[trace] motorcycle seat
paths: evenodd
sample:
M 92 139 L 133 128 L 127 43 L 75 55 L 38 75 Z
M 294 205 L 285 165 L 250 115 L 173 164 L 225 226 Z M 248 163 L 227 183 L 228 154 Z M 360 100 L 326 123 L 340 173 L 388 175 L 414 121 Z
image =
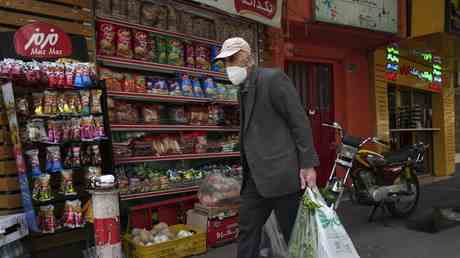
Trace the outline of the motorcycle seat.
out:
M 384 153 L 385 160 L 386 165 L 390 164 L 394 164 L 403 163 L 409 160 L 411 153 L 410 149 L 406 148 L 403 149 L 387 153 Z

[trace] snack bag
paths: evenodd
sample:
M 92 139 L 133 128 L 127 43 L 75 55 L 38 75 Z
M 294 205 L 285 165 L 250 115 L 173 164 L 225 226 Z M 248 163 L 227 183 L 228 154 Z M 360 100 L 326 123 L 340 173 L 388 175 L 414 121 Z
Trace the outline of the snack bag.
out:
M 98 40 L 97 39 L 98 45 L 98 50 L 100 55 L 114 56 L 116 51 L 116 34 L 117 29 L 115 25 L 107 23 L 99 23 L 98 26 L 98 30 L 97 34 Z
M 182 92 L 183 96 L 187 96 L 191 97 L 194 96 L 193 89 L 192 81 L 191 81 L 189 76 L 185 74 L 183 75 L 182 76 L 181 84 Z
M 193 44 L 187 43 L 185 46 L 185 66 L 191 68 L 195 68 L 195 47 Z
M 212 63 L 212 65 L 211 70 L 215 72 L 224 72 L 225 70 L 225 66 L 222 60 L 219 60 Z M 214 60 L 217 56 L 220 51 L 220 48 L 216 46 L 213 46 L 211 49 L 211 60 Z
M 148 51 L 148 38 L 149 34 L 147 32 L 138 30 L 134 30 L 134 58 L 140 60 L 145 60 L 143 61 L 149 60 Z
M 129 58 L 133 58 L 132 37 L 132 33 L 130 29 L 126 28 L 118 28 L 117 33 L 117 55 L 118 57 Z
M 206 70 L 210 70 L 211 66 L 211 62 L 210 49 L 209 47 L 203 45 L 199 45 L 197 46 L 196 47 L 196 68 L 199 69 Z
M 147 41 L 147 49 L 146 60 L 154 63 L 158 62 L 157 47 L 157 43 L 156 34 L 154 33 L 149 33 Z
M 198 192 L 198 196 L 200 203 L 208 207 L 229 207 L 237 205 L 240 201 L 240 197 L 241 183 L 235 179 L 230 177 L 227 177 L 220 173 L 215 172 L 207 176 L 203 181 Z
M 168 64 L 173 65 L 180 66 L 184 66 L 184 47 L 183 43 L 179 40 L 175 39 L 169 39 L 168 42 L 169 47 L 168 56 Z
M 168 39 L 164 37 L 158 37 L 157 39 L 158 63 L 163 64 L 168 64 L 168 52 L 169 50 Z

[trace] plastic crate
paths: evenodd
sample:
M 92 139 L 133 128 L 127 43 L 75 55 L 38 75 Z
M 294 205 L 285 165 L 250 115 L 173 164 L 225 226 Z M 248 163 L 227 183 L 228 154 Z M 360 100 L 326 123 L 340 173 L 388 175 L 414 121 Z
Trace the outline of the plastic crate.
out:
M 129 234 L 125 235 L 123 241 L 123 248 L 128 258 L 182 258 L 205 253 L 207 250 L 206 237 L 206 233 L 202 230 L 189 226 L 180 224 L 169 227 L 171 231 L 174 235 L 181 230 L 187 230 L 196 232 L 193 236 L 185 238 L 173 240 L 166 242 L 149 246 L 136 245 L 132 240 L 132 236 Z

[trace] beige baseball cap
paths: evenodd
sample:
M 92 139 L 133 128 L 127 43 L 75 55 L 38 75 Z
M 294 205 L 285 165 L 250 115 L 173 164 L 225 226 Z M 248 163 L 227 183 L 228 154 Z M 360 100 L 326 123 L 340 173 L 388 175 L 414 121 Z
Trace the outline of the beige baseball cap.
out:
M 233 37 L 235 38 L 230 38 L 226 40 L 225 41 L 220 52 L 216 57 L 215 60 L 226 58 L 231 56 L 237 53 L 242 50 L 251 53 L 251 49 L 248 43 L 242 38 L 238 37 Z

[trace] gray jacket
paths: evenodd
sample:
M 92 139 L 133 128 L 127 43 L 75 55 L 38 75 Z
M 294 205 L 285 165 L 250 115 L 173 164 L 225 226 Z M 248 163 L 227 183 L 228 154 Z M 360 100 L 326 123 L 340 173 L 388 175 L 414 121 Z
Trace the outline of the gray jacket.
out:
M 293 84 L 286 74 L 279 70 L 263 68 L 254 68 L 250 73 L 242 94 L 246 94 L 243 119 L 240 134 L 243 140 L 244 153 L 250 173 L 260 194 L 265 197 L 277 197 L 300 191 L 300 185 L 299 172 L 300 168 L 311 168 L 319 165 L 319 160 L 313 145 L 312 133 L 310 122 L 300 101 L 299 96 Z

